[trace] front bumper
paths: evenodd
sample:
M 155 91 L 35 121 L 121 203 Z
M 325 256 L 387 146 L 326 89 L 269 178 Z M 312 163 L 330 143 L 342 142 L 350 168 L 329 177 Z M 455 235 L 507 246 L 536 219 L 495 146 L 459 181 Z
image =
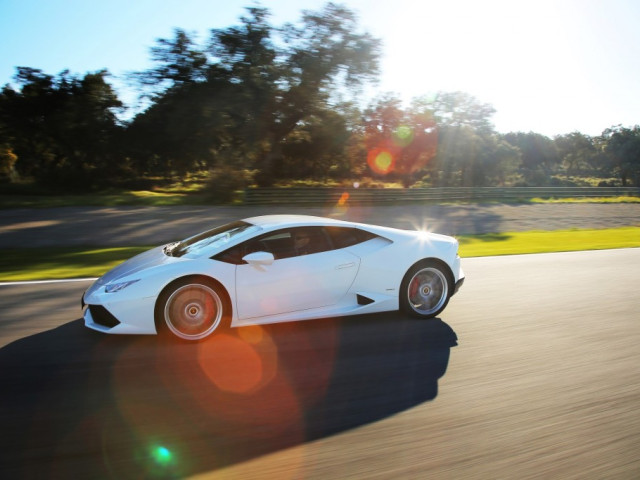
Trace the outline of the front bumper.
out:
M 115 297 L 110 296 L 118 294 L 107 294 L 97 291 L 82 295 L 81 303 L 85 325 L 88 328 L 105 333 L 118 334 L 157 334 L 153 314 L 155 301 L 153 297 L 134 299 L 127 299 L 123 296 Z

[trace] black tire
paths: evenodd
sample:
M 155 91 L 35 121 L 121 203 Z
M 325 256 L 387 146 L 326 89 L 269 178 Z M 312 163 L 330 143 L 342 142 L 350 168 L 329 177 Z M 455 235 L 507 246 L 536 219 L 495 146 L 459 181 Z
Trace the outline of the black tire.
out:
M 442 262 L 435 260 L 424 260 L 411 267 L 405 275 L 401 284 L 399 301 L 401 310 L 410 315 L 421 318 L 433 318 L 443 311 L 447 305 L 453 291 L 453 279 L 449 268 Z
M 208 337 L 228 327 L 230 322 L 231 312 L 230 302 L 224 289 L 209 279 L 201 277 L 190 277 L 178 281 L 170 285 L 159 297 L 156 308 L 156 313 L 159 329 L 166 330 L 181 340 L 198 341 Z

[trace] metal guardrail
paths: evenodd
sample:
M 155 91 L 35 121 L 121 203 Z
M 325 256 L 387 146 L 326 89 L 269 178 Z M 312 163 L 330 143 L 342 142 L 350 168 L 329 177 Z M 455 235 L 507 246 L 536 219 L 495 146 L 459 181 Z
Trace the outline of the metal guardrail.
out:
M 486 201 L 515 201 L 536 198 L 573 198 L 596 197 L 640 196 L 640 188 L 634 187 L 513 187 L 509 188 L 493 187 L 437 187 L 433 188 L 393 189 L 341 188 L 252 188 L 244 191 L 244 203 L 248 205 L 271 204 L 321 204 L 345 202 L 356 203 L 387 203 L 418 202 L 433 203 L 453 201 L 481 202 Z

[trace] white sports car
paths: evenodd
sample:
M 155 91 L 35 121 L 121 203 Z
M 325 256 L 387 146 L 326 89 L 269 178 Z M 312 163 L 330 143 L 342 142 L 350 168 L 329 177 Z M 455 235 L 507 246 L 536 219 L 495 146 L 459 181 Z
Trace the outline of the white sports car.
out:
M 395 310 L 400 309 L 416 317 L 430 318 L 439 314 L 465 281 L 455 238 L 424 232 L 402 230 L 317 217 L 296 215 L 270 215 L 251 218 L 217 227 L 184 240 L 152 249 L 128 260 L 99 278 L 82 296 L 85 326 L 105 333 L 122 334 L 153 334 L 165 330 L 184 340 L 200 340 L 228 327 L 342 316 Z

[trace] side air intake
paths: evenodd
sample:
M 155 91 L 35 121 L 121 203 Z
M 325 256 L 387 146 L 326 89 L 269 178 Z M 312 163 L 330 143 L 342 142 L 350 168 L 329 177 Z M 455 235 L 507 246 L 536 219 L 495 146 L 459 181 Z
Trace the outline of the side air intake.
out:
M 374 301 L 374 300 L 363 295 L 357 294 L 357 301 L 358 305 L 367 305 L 375 302 Z

